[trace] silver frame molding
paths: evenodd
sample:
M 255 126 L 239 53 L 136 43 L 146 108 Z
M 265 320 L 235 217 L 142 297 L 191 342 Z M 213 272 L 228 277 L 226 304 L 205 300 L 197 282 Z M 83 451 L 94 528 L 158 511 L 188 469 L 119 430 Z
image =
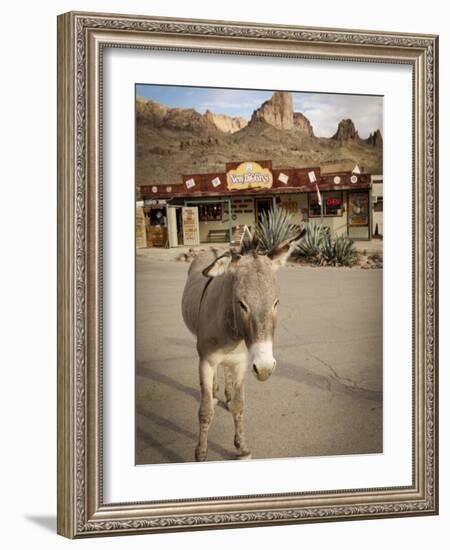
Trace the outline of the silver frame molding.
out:
M 71 12 L 58 16 L 58 526 L 58 533 L 70 538 L 155 532 L 422 515 L 438 514 L 438 360 L 437 261 L 438 243 L 437 188 L 438 36 L 214 21 Z M 102 53 L 104 47 L 158 49 L 215 53 L 410 64 L 413 69 L 413 121 L 414 135 L 412 196 L 413 206 L 413 403 L 413 484 L 407 487 L 258 495 L 170 501 L 152 501 L 150 493 L 148 502 L 107 504 L 103 502 L 102 452 Z

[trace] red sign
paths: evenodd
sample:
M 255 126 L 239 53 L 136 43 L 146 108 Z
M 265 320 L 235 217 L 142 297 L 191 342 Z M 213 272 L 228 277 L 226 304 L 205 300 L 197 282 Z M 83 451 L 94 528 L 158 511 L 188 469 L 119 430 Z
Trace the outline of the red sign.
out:
M 341 203 L 341 199 L 337 198 L 328 198 L 326 201 L 326 205 L 332 207 L 340 207 Z

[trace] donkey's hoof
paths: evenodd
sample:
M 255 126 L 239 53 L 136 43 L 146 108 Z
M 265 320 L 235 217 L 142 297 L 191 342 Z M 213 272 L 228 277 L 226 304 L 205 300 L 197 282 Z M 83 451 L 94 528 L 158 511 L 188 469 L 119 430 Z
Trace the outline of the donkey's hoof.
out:
M 231 410 L 231 400 L 232 399 L 226 401 L 226 407 L 230 412 Z
M 195 451 L 195 457 L 196 461 L 200 462 L 201 461 L 206 461 L 207 455 L 207 449 L 202 449 L 198 447 L 197 447 Z
M 239 460 L 245 460 L 252 459 L 252 455 L 251 452 L 248 452 L 244 453 L 239 453 L 236 458 Z

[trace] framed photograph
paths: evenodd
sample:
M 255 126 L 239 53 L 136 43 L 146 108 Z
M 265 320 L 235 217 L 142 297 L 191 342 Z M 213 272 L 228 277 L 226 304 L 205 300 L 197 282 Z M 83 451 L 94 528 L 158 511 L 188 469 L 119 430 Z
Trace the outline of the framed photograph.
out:
M 437 197 L 438 37 L 427 35 L 71 12 L 58 17 L 58 533 L 69 538 L 154 532 L 438 514 Z

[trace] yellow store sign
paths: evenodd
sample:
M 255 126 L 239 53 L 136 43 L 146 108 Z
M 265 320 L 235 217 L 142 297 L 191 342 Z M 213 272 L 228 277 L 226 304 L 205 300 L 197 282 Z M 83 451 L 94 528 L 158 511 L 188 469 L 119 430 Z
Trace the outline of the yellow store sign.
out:
M 271 171 L 255 162 L 243 162 L 234 170 L 228 171 L 226 175 L 227 185 L 228 190 L 234 190 L 255 189 L 259 188 L 266 189 L 270 189 L 272 186 L 273 179 Z

